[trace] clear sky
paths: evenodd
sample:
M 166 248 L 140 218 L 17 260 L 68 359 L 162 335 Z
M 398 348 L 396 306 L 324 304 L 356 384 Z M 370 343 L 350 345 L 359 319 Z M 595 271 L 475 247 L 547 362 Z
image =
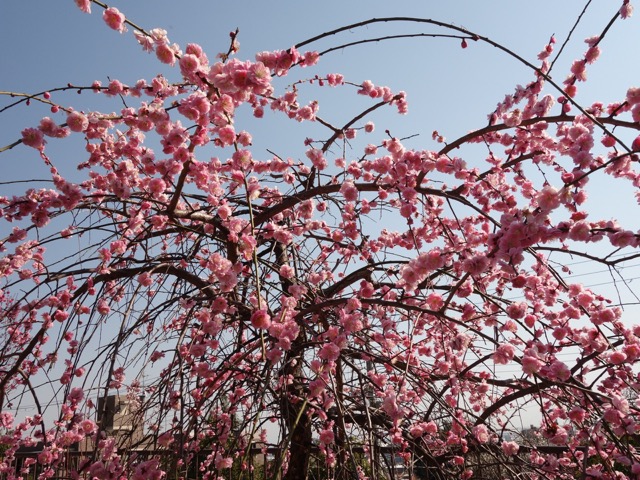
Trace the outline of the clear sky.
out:
M 184 47 L 190 42 L 201 44 L 211 59 L 228 48 L 230 31 L 239 28 L 240 59 L 252 59 L 258 51 L 286 48 L 325 31 L 370 18 L 405 16 L 429 18 L 457 24 L 502 44 L 537 65 L 536 55 L 553 34 L 557 39 L 556 52 L 588 2 L 589 6 L 551 74 L 558 83 L 564 79 L 571 61 L 585 51 L 584 38 L 599 34 L 618 9 L 622 1 L 541 0 L 532 2 L 502 0 L 418 1 L 345 1 L 329 0 L 321 2 L 265 1 L 154 0 L 114 1 L 108 4 L 119 8 L 132 21 L 145 29 L 166 28 L 170 39 Z M 336 51 L 324 57 L 314 71 L 298 71 L 296 79 L 316 73 L 340 72 L 357 84 L 366 79 L 408 93 L 409 113 L 402 117 L 383 110 L 378 127 L 390 129 L 395 137 L 419 135 L 406 143 L 413 148 L 437 148 L 430 135 L 436 129 L 449 140 L 486 125 L 487 115 L 516 84 L 524 84 L 532 79 L 532 72 L 494 47 L 474 42 L 462 50 L 459 39 L 423 38 L 383 42 Z M 170 79 L 179 80 L 178 72 L 161 64 L 137 45 L 131 30 L 122 35 L 107 28 L 101 17 L 102 9 L 94 5 L 92 15 L 83 14 L 71 0 L 44 1 L 2 0 L 0 7 L 0 41 L 4 47 L 1 55 L 0 90 L 35 93 L 68 84 L 88 85 L 96 79 L 106 83 L 115 78 L 129 84 L 162 72 Z M 589 82 L 581 84 L 577 100 L 587 105 L 597 100 L 607 102 L 623 98 L 630 81 L 640 77 L 640 65 L 634 52 L 640 41 L 638 17 L 617 22 L 602 44 L 602 58 L 588 69 Z M 247 111 L 248 130 L 254 135 L 254 155 L 266 154 L 267 147 L 285 157 L 301 158 L 304 153 L 303 138 L 317 132 L 307 124 L 298 125 L 274 116 L 255 123 Z M 37 178 L 47 173 L 34 150 L 20 146 L 0 155 L 0 181 Z M 0 113 L 0 147 L 19 139 L 22 128 L 37 125 L 41 117 L 50 114 L 46 106 L 24 104 Z M 385 24 L 352 30 L 309 47 L 319 50 L 361 39 L 400 33 L 449 33 L 428 25 Z M 338 124 L 349 119 L 362 108 L 353 92 L 343 95 L 312 87 L 308 95 L 326 95 L 327 102 L 320 98 L 320 116 Z M 589 208 L 600 210 L 600 217 L 626 216 L 638 229 L 640 222 L 630 211 L 618 207 L 629 200 L 631 191 L 592 190 Z M 58 168 L 72 176 L 84 153 L 81 140 L 49 141 L 47 149 Z M 121 108 L 115 101 L 103 105 L 100 95 L 71 93 L 66 96 L 54 93 L 54 100 L 81 109 Z M 12 100 L 0 96 L 0 109 Z M 482 160 L 466 157 L 467 162 Z
M 541 0 L 534 2 L 482 0 L 438 1 L 421 0 L 401 1 L 264 1 L 156 0 L 114 1 L 108 5 L 116 6 L 134 22 L 145 28 L 165 27 L 171 40 L 183 46 L 190 42 L 200 43 L 211 57 L 228 48 L 228 32 L 240 28 L 240 58 L 252 58 L 257 51 L 285 48 L 317 34 L 344 25 L 374 17 L 411 16 L 437 19 L 462 26 L 500 42 L 532 61 L 553 33 L 562 43 L 586 2 Z M 450 138 L 482 125 L 497 102 L 518 83 L 524 83 L 532 78 L 529 71 L 494 48 L 472 42 L 466 50 L 461 49 L 459 40 L 435 39 L 412 39 L 387 42 L 335 52 L 321 61 L 319 70 L 343 72 L 353 81 L 369 80 L 409 93 L 410 113 L 405 119 L 404 134 L 421 133 L 423 145 L 435 127 Z M 0 40 L 3 46 L 0 73 L 0 89 L 33 92 L 68 84 L 86 85 L 97 79 L 117 78 L 127 83 L 162 72 L 178 77 L 138 47 L 130 31 L 123 36 L 107 28 L 100 17 L 101 9 L 95 5 L 91 16 L 81 13 L 71 0 L 43 1 L 3 0 L 0 6 Z M 634 46 L 639 44 L 640 34 L 636 19 L 619 22 L 604 42 L 602 60 L 589 69 L 589 87 L 580 92 L 584 99 L 612 100 L 621 96 L 628 86 L 623 82 L 640 74 L 638 61 L 628 61 Z M 619 1 L 595 0 L 591 4 L 554 71 L 557 80 L 561 81 L 571 60 L 584 51 L 583 38 L 599 33 L 619 7 Z M 434 27 L 388 24 L 345 33 L 313 46 L 319 49 L 359 38 L 397 33 L 438 32 Z M 15 110 L 0 115 L 2 144 L 16 139 L 29 113 Z
M 320 2 L 280 0 L 223 1 L 201 0 L 114 0 L 108 4 L 119 8 L 130 20 L 148 30 L 157 27 L 167 29 L 170 40 L 184 47 L 190 42 L 201 44 L 211 59 L 229 47 L 229 32 L 239 28 L 240 59 L 253 59 L 255 52 L 286 48 L 325 31 L 370 18 L 404 16 L 430 18 L 462 26 L 503 44 L 537 65 L 536 55 L 554 33 L 560 47 L 587 2 L 583 0 L 540 0 L 533 2 L 506 0 L 416 0 L 324 1 Z M 419 134 L 406 144 L 415 148 L 437 148 L 430 136 L 435 129 L 450 140 L 487 124 L 487 116 L 506 93 L 534 78 L 531 71 L 495 48 L 474 42 L 462 50 L 459 39 L 421 38 L 372 44 L 337 51 L 322 58 L 314 73 L 338 72 L 357 84 L 367 79 L 408 93 L 409 114 L 403 117 L 386 113 L 381 128 L 388 128 L 398 137 Z M 178 71 L 162 65 L 138 46 L 130 29 L 124 36 L 109 29 L 101 19 L 102 9 L 94 5 L 91 16 L 79 11 L 72 0 L 0 0 L 0 90 L 35 93 L 70 84 L 86 86 L 97 80 L 118 79 L 127 84 L 162 73 L 172 80 L 179 80 Z M 617 23 L 602 45 L 602 58 L 588 69 L 589 81 L 581 86 L 577 100 L 587 105 L 597 100 L 608 102 L 624 98 L 630 79 L 640 79 L 640 64 L 637 60 L 640 14 L 627 21 Z M 599 34 L 620 6 L 621 1 L 593 0 L 552 72 L 555 81 L 562 82 L 573 59 L 585 52 L 584 38 Z M 303 157 L 304 128 L 274 119 L 254 124 L 255 156 L 275 148 L 282 156 Z M 35 178 L 46 173 L 36 152 L 20 145 L 0 155 L 0 182 Z M 27 108 L 24 104 L 0 113 L 0 148 L 20 138 L 21 129 L 36 125 L 41 117 L 49 114 L 48 109 L 34 104 Z M 408 24 L 386 24 L 350 31 L 309 47 L 318 50 L 364 38 L 401 33 L 447 33 L 433 27 Z M 619 191 L 594 192 L 590 207 L 599 210 L 603 218 L 623 216 L 640 225 L 632 207 L 620 209 Z M 48 150 L 59 168 L 72 171 L 84 152 L 72 142 L 49 140 Z M 352 94 L 344 101 L 321 103 L 320 115 L 341 124 L 357 113 L 360 106 Z M 56 96 L 54 100 L 81 108 L 106 108 L 94 94 Z M 610 281 L 606 274 L 583 281 L 586 285 Z M 12 100 L 0 96 L 0 110 Z M 640 277 L 630 266 L 628 278 Z M 7 225 L 0 226 L 1 238 Z

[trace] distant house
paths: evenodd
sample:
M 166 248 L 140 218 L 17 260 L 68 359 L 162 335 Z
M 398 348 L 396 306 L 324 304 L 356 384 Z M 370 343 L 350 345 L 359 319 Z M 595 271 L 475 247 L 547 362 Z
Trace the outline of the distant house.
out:
M 140 414 L 133 409 L 131 402 L 127 397 L 116 395 L 110 395 L 98 398 L 97 419 L 97 423 L 100 429 L 105 432 L 108 436 L 116 438 L 116 442 L 119 447 L 134 447 L 140 445 L 144 435 L 142 426 L 143 422 Z
M 115 395 L 97 398 L 96 421 L 101 437 L 109 437 L 114 438 L 118 449 L 125 449 L 129 451 L 144 449 L 144 423 L 141 414 L 134 409 L 131 400 L 125 396 Z M 82 453 L 87 453 L 95 451 L 95 442 L 94 438 L 87 437 L 76 445 L 72 446 L 70 450 Z

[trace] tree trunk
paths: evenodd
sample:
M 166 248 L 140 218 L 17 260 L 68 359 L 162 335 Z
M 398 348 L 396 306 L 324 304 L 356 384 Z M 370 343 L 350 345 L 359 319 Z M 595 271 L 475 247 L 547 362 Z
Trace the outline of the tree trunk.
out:
M 292 385 L 282 394 L 281 403 L 288 434 L 290 435 L 288 468 L 283 480 L 306 480 L 308 475 L 312 442 L 311 418 L 305 411 L 300 412 L 305 406 L 306 390 L 303 385 L 302 352 L 303 334 L 293 344 L 285 369 L 284 375 L 291 375 L 294 380 Z M 279 455 L 286 455 L 287 451 L 282 451 Z

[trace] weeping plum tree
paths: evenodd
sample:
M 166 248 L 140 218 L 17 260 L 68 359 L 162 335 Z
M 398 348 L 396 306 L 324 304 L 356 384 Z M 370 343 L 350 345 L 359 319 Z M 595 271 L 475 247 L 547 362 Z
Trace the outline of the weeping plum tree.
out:
M 563 83 L 549 76 L 554 38 L 543 49 L 535 66 L 487 37 L 450 24 L 419 18 L 374 19 L 329 32 L 286 50 L 258 53 L 253 61 L 238 60 L 236 33 L 227 52 L 211 61 L 198 44 L 173 45 L 163 29 L 145 30 L 100 1 L 75 0 L 83 11 L 99 10 L 109 28 L 133 31 L 139 46 L 176 70 L 173 80 L 160 75 L 128 86 L 117 80 L 32 94 L 14 92 L 2 111 L 6 115 L 28 103 L 45 105 L 53 112 L 36 126 L 17 129 L 16 141 L 1 150 L 20 149 L 47 165 L 49 183 L 0 198 L 0 215 L 6 235 L 0 242 L 1 311 L 0 388 L 4 476 L 25 478 L 37 467 L 45 478 L 64 468 L 74 477 L 160 479 L 164 474 L 221 479 L 236 464 L 248 479 L 252 441 L 280 447 L 266 470 L 270 478 L 302 479 L 308 476 L 313 443 L 322 451 L 327 473 L 335 478 L 381 478 L 386 458 L 379 449 L 390 448 L 428 478 L 471 478 L 478 469 L 497 461 L 508 476 L 522 478 L 633 478 L 640 473 L 640 456 L 636 450 L 639 410 L 633 399 L 639 385 L 640 331 L 598 292 L 567 280 L 562 264 L 578 258 L 613 272 L 638 255 L 639 234 L 611 219 L 596 218 L 584 207 L 590 188 L 640 183 L 636 165 L 640 148 L 640 89 L 630 85 L 616 103 L 582 105 L 574 99 L 590 65 L 598 59 L 607 32 L 633 11 L 626 0 L 574 61 Z M 531 82 L 510 92 L 475 130 L 450 142 L 434 132 L 435 150 L 406 149 L 402 139 L 373 126 L 371 114 L 407 112 L 406 93 L 336 74 L 304 76 L 324 55 L 307 49 L 319 40 L 382 22 L 435 28 L 463 46 L 486 42 L 530 69 Z M 314 127 L 315 138 L 299 138 L 307 155 L 294 160 L 284 152 L 253 152 L 251 133 L 243 129 L 243 110 L 258 118 L 274 114 Z M 368 107 L 346 119 L 320 117 L 317 102 L 302 102 L 301 91 L 348 91 L 367 99 Z M 128 438 L 107 436 L 98 398 L 114 393 L 124 396 L 143 434 Z M 116 113 L 85 111 L 55 100 L 68 91 L 92 91 L 110 101 Z M 64 173 L 46 145 L 81 138 L 84 148 L 73 176 Z M 523 408 L 538 412 L 538 443 L 562 447 L 552 452 L 529 444 L 513 420 Z M 42 451 L 16 471 L 13 460 L 19 447 L 43 443 Z M 65 452 L 82 444 L 85 456 L 73 464 Z M 276 88 L 276 78 L 291 76 L 290 87 Z M 193 456 L 203 450 L 206 458 L 193 468 Z M 471 145 L 473 160 L 457 156 Z M 154 451 L 142 461 L 131 452 Z M 18 415 L 26 404 L 34 406 L 28 416 Z

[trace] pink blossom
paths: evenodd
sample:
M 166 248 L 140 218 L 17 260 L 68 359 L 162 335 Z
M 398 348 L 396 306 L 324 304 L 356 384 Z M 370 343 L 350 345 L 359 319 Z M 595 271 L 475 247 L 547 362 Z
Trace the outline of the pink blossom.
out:
M 246 147 L 251 145 L 252 143 L 252 136 L 248 132 L 243 130 L 244 131 L 239 132 L 237 136 L 237 142 L 241 145 Z
M 110 243 L 110 252 L 113 254 L 117 255 L 121 255 L 125 253 L 126 251 L 127 245 L 125 241 L 123 240 L 117 240 Z
M 553 51 L 553 43 L 555 43 L 555 41 L 550 41 L 545 47 L 538 55 L 538 59 L 541 60 L 548 58 Z M 554 40 L 553 36 L 551 40 Z
M 80 388 L 72 388 L 68 396 L 68 400 L 73 403 L 77 403 L 83 399 L 84 397 L 84 393 L 82 389 Z
M 620 413 L 624 415 L 628 414 L 630 412 L 630 408 L 629 401 L 623 396 L 614 393 L 611 397 L 611 402 L 613 407 Z
M 580 241 L 584 242 L 589 240 L 591 236 L 591 230 L 590 225 L 583 221 L 579 221 L 572 225 L 569 234 L 569 238 L 576 241 Z
M 619 12 L 621 17 L 624 19 L 629 18 L 632 16 L 633 11 L 633 7 L 630 2 L 626 0 L 621 8 Z
M 332 430 L 333 429 L 328 428 L 321 430 L 321 431 L 319 435 L 320 442 L 325 445 L 333 444 L 334 440 L 334 434 Z
M 515 352 L 515 348 L 510 344 L 505 343 L 500 345 L 495 351 L 492 357 L 495 364 L 500 364 L 505 365 L 509 363 L 513 359 Z
M 82 112 L 73 111 L 68 114 L 67 119 L 67 124 L 70 130 L 74 132 L 81 132 L 86 130 L 89 126 L 89 122 L 87 118 Z
M 238 242 L 238 249 L 242 254 L 245 259 L 249 260 L 252 256 L 257 244 L 255 237 L 247 234 L 243 234 Z
M 602 308 L 592 313 L 590 319 L 594 325 L 601 325 L 606 323 L 610 323 L 616 320 L 617 317 L 616 312 L 613 308 Z
M 50 217 L 47 211 L 42 209 L 39 209 L 33 213 L 31 217 L 31 221 L 38 227 L 42 227 L 48 224 L 50 220 Z
M 438 428 L 434 421 L 424 422 L 412 425 L 409 431 L 410 435 L 415 438 L 421 437 L 425 435 L 433 435 L 437 433 Z
M 107 315 L 110 311 L 111 309 L 108 302 L 103 298 L 100 298 L 96 304 L 96 310 L 102 315 Z
M 13 414 L 9 412 L 1 412 L 0 415 L 0 425 L 6 429 L 7 429 L 11 428 L 13 424 L 14 418 Z
M 170 445 L 174 442 L 174 437 L 171 431 L 169 431 L 162 433 L 157 439 L 160 446 L 167 447 Z
M 315 51 L 309 51 L 302 55 L 301 60 L 300 59 L 302 67 L 307 67 L 315 65 L 318 61 L 320 57 L 319 53 Z
M 205 345 L 198 343 L 197 344 L 193 344 L 191 345 L 189 350 L 189 354 L 195 357 L 201 357 L 206 354 L 207 349 Z
M 629 360 L 635 360 L 639 358 L 640 356 L 640 345 L 634 343 L 634 344 L 625 345 L 623 349 L 625 354 Z
M 46 143 L 44 137 L 43 132 L 38 129 L 34 128 L 27 128 L 22 131 L 22 141 L 24 145 L 37 149 L 42 149 Z
M 38 463 L 43 464 L 47 464 L 51 463 L 54 457 L 53 456 L 52 452 L 48 450 L 43 450 L 38 456 Z
M 233 145 L 236 140 L 236 134 L 233 126 L 225 126 L 218 131 L 218 135 L 223 144 L 227 146 Z
M 569 433 L 564 427 L 560 426 L 554 426 L 553 432 L 546 436 L 548 436 L 552 444 L 557 445 L 566 445 Z
M 465 260 L 463 264 L 463 268 L 471 275 L 478 275 L 483 273 L 489 262 L 488 258 L 483 255 L 479 255 Z
M 571 373 L 569 369 L 566 364 L 560 361 L 556 360 L 550 365 L 550 369 L 549 374 L 552 378 L 555 378 L 561 381 L 567 381 L 571 377 Z
M 126 88 L 124 84 L 119 80 L 118 79 L 114 79 L 109 82 L 109 86 L 107 88 L 107 92 L 105 92 L 109 95 L 120 95 L 124 93 Z
M 103 13 L 103 19 L 108 26 L 113 29 L 121 33 L 122 33 L 126 30 L 125 25 L 125 17 L 117 8 L 113 7 L 108 7 Z
M 315 202 L 313 199 L 309 199 L 300 203 L 300 204 L 296 210 L 300 218 L 307 219 L 311 219 L 313 215 L 315 208 Z
M 215 462 L 216 468 L 221 469 L 228 469 L 232 467 L 233 463 L 233 459 L 230 457 L 224 457 L 220 458 L 217 458 Z
M 113 375 L 113 379 L 121 383 L 125 381 L 124 367 L 119 367 L 114 370 Z
M 515 110 L 504 115 L 503 120 L 505 125 L 509 127 L 514 127 L 519 125 L 522 121 L 522 113 L 519 109 L 515 109 Z
M 18 227 L 13 227 L 12 232 L 9 236 L 8 238 L 8 242 L 12 243 L 16 243 L 21 241 L 25 239 L 27 236 L 27 231 Z
M 358 197 L 358 191 L 353 182 L 351 181 L 345 181 L 342 185 L 340 189 L 340 193 L 344 196 L 345 200 L 350 201 L 356 201 Z
M 431 421 L 424 424 L 424 430 L 425 434 L 431 435 L 435 435 L 438 431 L 438 427 L 436 423 L 433 421 Z
M 398 139 L 394 138 L 392 139 L 383 141 L 383 145 L 389 152 L 389 153 L 393 154 L 395 158 L 399 156 L 404 152 L 404 148 Z
M 80 10 L 86 13 L 91 13 L 91 1 L 89 0 L 74 0 L 76 4 Z
M 606 147 L 612 147 L 616 144 L 616 140 L 613 136 L 609 135 L 604 135 L 601 140 L 601 143 Z
M 523 302 L 516 302 L 509 305 L 506 310 L 508 316 L 511 318 L 516 320 L 524 317 L 526 313 L 527 309 L 527 304 Z
M 192 54 L 186 54 L 181 57 L 179 62 L 180 68 L 183 75 L 188 76 L 198 70 L 200 66 L 199 60 L 197 56 Z
M 65 320 L 69 317 L 69 313 L 65 311 L 61 310 L 57 310 L 54 315 L 54 319 L 59 322 L 63 322 Z
M 174 65 L 176 60 L 176 53 L 170 46 L 165 44 L 161 44 L 156 47 L 156 56 L 162 63 L 170 65 Z
M 422 253 L 415 259 L 414 263 L 415 267 L 421 275 L 425 275 L 444 266 L 446 259 L 442 251 L 438 248 L 434 248 L 428 252 Z
M 71 381 L 71 377 L 72 379 L 70 372 L 66 371 L 68 372 L 63 373 L 63 374 L 60 379 L 60 383 L 64 385 L 68 385 Z
M 407 218 L 411 217 L 411 216 L 415 210 L 415 206 L 411 204 L 406 203 L 401 206 L 400 211 L 400 215 L 405 218 Z
M 232 212 L 231 208 L 226 204 L 224 204 L 219 207 L 217 212 L 219 217 L 223 220 L 225 220 L 229 218 Z
M 96 425 L 92 420 L 86 419 L 81 421 L 80 426 L 81 431 L 86 435 L 88 435 L 92 434 L 97 430 L 97 426 Z
M 578 423 L 582 422 L 585 419 L 586 415 L 586 411 L 582 408 L 578 407 L 574 407 L 568 412 L 568 416 L 573 422 Z
M 92 478 L 112 478 L 111 472 L 110 472 L 102 461 L 97 461 L 92 463 L 89 469 L 89 473 Z
M 365 124 L 364 129 L 366 133 L 371 133 L 374 131 L 375 127 L 374 123 L 370 121 Z
M 475 437 L 479 443 L 485 443 L 489 442 L 490 438 L 488 429 L 487 429 L 486 425 L 482 424 L 478 425 L 476 425 L 473 429 L 473 433 Z
M 545 116 L 551 109 L 555 103 L 555 98 L 551 95 L 546 95 L 540 99 L 535 105 L 532 110 L 532 114 L 539 116 Z
M 324 170 L 328 165 L 327 161 L 323 154 L 322 150 L 314 148 L 305 152 L 307 157 L 310 159 L 314 167 L 315 167 L 319 170 Z
M 279 270 L 280 277 L 281 276 L 285 278 L 292 278 L 295 273 L 294 268 L 288 265 L 282 265 Z
M 134 35 L 139 44 L 141 45 L 144 51 L 149 52 L 153 51 L 154 43 L 153 38 L 137 30 L 134 30 Z
M 618 365 L 624 363 L 627 359 L 627 355 L 624 353 L 620 351 L 614 351 L 609 354 L 608 358 L 609 362 L 613 364 L 614 365 Z
M 600 48 L 597 46 L 591 46 L 587 51 L 585 55 L 585 58 L 586 62 L 590 64 L 593 63 L 599 58 L 600 54 Z
M 154 178 L 150 180 L 149 185 L 149 191 L 155 195 L 156 196 L 164 193 L 166 189 L 166 183 L 163 179 L 159 178 Z
M 254 93 L 261 93 L 266 91 L 270 85 L 271 81 L 271 75 L 268 68 L 261 62 L 257 62 L 250 65 L 248 75 L 248 79 L 252 86 Z
M 421 275 L 420 277 L 412 264 L 408 264 L 401 268 L 402 286 L 406 286 L 412 291 L 422 279 Z
M 340 85 L 344 84 L 344 76 L 340 74 L 327 74 L 326 80 L 329 85 L 334 87 Z
M 547 212 L 555 209 L 559 207 L 561 203 L 559 193 L 557 189 L 551 186 L 546 186 L 538 193 L 537 200 L 538 205 L 542 210 Z
M 268 329 L 271 324 L 271 317 L 265 309 L 261 309 L 255 311 L 251 316 L 250 322 L 255 328 L 260 329 Z
M 161 480 L 166 475 L 163 471 L 159 469 L 159 459 L 153 459 L 141 462 L 135 467 L 135 471 L 132 476 L 132 480 Z
M 640 87 L 632 87 L 627 90 L 626 96 L 626 100 L 629 104 L 633 106 L 633 105 L 640 104 Z
M 308 120 L 310 121 L 315 119 L 315 112 L 317 109 L 312 105 L 307 105 L 296 110 L 295 118 L 299 121 Z
M 322 347 L 318 353 L 318 357 L 326 361 L 335 361 L 340 355 L 341 350 L 339 346 L 332 342 L 326 344 Z
M 424 429 L 422 425 L 423 424 L 416 424 L 411 426 L 409 430 L 409 434 L 414 438 L 416 438 L 420 437 L 424 435 Z
M 513 456 L 517 454 L 519 450 L 519 445 L 514 442 L 510 441 L 504 441 L 501 445 L 504 454 L 508 456 Z
M 403 413 L 402 408 L 398 405 L 397 396 L 395 392 L 391 390 L 387 391 L 383 400 L 382 407 L 385 412 L 391 419 L 395 422 L 400 418 Z
M 150 361 L 153 362 L 157 361 L 165 356 L 166 355 L 162 352 L 155 350 L 150 356 Z
M 573 63 L 570 69 L 571 72 L 578 81 L 586 81 L 587 78 L 585 65 L 586 65 L 584 60 L 577 60 L 573 62 Z

